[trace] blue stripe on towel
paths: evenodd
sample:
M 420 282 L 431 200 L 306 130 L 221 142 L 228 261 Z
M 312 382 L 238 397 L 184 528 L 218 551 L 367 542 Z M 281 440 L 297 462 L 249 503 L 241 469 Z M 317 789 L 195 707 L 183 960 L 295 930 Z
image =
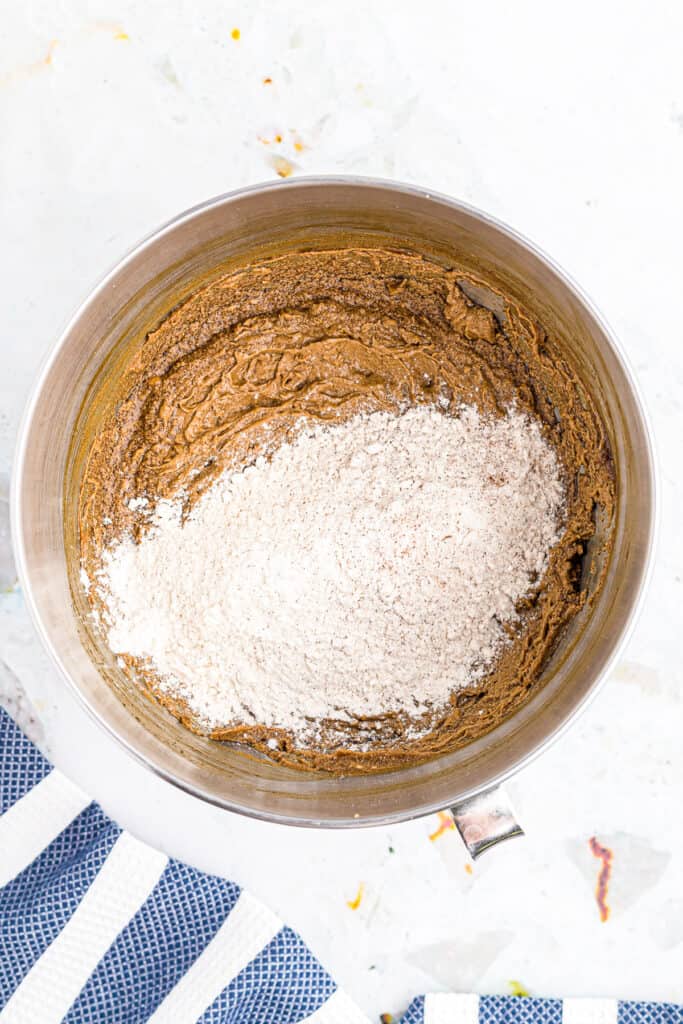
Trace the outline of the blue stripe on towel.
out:
M 336 985 L 297 935 L 289 927 L 283 927 L 255 959 L 235 977 L 200 1018 L 197 1024 L 296 1024 L 317 1010 L 335 991 Z
M 683 1007 L 671 1004 L 648 1002 L 620 1002 L 618 1013 L 618 1024 L 683 1024 Z
M 237 886 L 171 860 L 151 894 L 105 953 L 64 1019 L 63 1024 L 143 1024 L 202 953 L 231 912 L 240 893 Z M 27 973 L 68 922 L 100 871 L 122 831 L 92 803 L 25 869 L 0 890 L 0 1012 Z M 321 1007 L 337 988 L 298 936 L 285 926 L 237 976 L 231 980 L 201 1016 L 199 1024 L 299 1024 Z M 50 772 L 50 765 L 0 708 L 0 811 L 4 812 L 25 795 Z M 484 996 L 479 999 L 478 1024 L 562 1024 L 562 1000 Z M 617 1024 L 683 1024 L 683 1007 L 649 1002 L 619 1002 Z M 399 1024 L 425 1024 L 425 998 L 417 997 Z M 448 1012 L 447 995 L 439 1005 L 439 1019 Z M 617 1004 L 608 1002 L 608 1010 L 617 1014 Z M 34 1024 L 41 1024 L 40 1006 Z
M 171 861 L 151 894 L 102 959 L 64 1020 L 64 1024 L 143 1024 L 189 968 L 216 933 L 234 906 L 240 891 L 235 884 L 202 873 L 178 862 Z
M 0 1008 L 4 1005 L 35 962 L 61 931 L 90 887 L 121 831 L 96 804 L 90 804 L 29 866 L 0 891 Z
M 424 1020 L 424 1005 L 425 1001 L 424 996 L 419 996 L 412 1001 L 404 1016 L 400 1018 L 399 1024 L 423 1024 Z
M 50 765 L 33 744 L 26 738 L 6 712 L 0 709 L 0 752 L 2 767 L 0 774 L 0 814 L 4 814 L 9 808 L 47 775 L 51 769 Z
M 479 1002 L 479 1024 L 528 1024 L 562 1024 L 562 1001 L 553 999 L 542 999 L 530 997 L 488 996 L 482 996 Z

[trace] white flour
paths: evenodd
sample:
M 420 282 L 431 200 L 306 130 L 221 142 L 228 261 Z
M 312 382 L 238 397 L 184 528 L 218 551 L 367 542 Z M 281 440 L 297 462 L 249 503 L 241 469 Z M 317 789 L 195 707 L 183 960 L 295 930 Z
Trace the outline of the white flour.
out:
M 108 608 L 108 641 L 112 651 L 146 658 L 166 692 L 181 695 L 205 726 L 255 722 L 291 729 L 301 740 L 314 735 L 316 720 L 404 711 L 414 715 L 446 704 L 450 693 L 481 677 L 506 641 L 502 623 L 514 621 L 516 603 L 544 573 L 550 548 L 559 538 L 563 491 L 557 459 L 535 422 L 513 410 L 500 420 L 483 420 L 474 408 L 463 408 L 457 418 L 421 406 L 398 416 L 380 412 L 357 417 L 341 425 L 308 427 L 292 442 L 243 470 L 227 472 L 197 504 L 183 525 L 180 502 L 158 502 L 151 527 L 137 546 L 129 537 L 106 551 L 96 585 Z

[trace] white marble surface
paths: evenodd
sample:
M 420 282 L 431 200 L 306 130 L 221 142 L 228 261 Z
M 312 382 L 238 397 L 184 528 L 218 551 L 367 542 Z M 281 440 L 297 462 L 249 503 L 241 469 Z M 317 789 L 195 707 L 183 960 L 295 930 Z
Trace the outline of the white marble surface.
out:
M 681 275 L 683 151 L 683 7 L 675 1 L 557 5 L 538 2 L 327 3 L 261 2 L 230 6 L 211 0 L 78 0 L 45 2 L 4 5 L 0 54 L 0 186 L 2 311 L 0 337 L 0 523 L 17 424 L 31 379 L 68 314 L 101 273 L 137 238 L 186 206 L 242 184 L 275 177 L 273 154 L 293 160 L 296 173 L 351 172 L 394 177 L 451 193 L 506 219 L 554 255 L 596 298 L 631 356 L 653 416 L 662 470 L 663 530 L 648 604 L 628 649 L 597 701 L 570 734 L 510 786 L 529 836 L 485 857 L 469 876 L 454 832 L 429 842 L 435 819 L 352 833 L 306 832 L 258 823 L 203 806 L 152 777 L 126 757 L 80 711 L 42 654 L 15 588 L 0 597 L 0 695 L 25 722 L 33 714 L 29 727 L 48 755 L 134 833 L 178 857 L 246 884 L 292 924 L 374 1020 L 381 1011 L 400 1012 L 420 990 L 444 989 L 504 992 L 515 978 L 536 994 L 598 994 L 683 1001 L 683 853 L 680 635 L 683 558 L 680 535 L 683 338 L 678 311 Z M 601 924 L 593 894 L 599 865 L 586 846 L 592 834 L 614 849 L 611 919 Z M 0 524 L 0 583 L 12 583 Z M 366 893 L 357 912 L 346 907 L 362 880 Z

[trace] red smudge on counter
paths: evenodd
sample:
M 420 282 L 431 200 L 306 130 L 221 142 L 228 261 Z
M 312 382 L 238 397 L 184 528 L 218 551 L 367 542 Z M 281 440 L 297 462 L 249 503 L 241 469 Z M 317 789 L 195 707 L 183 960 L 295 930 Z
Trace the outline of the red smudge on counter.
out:
M 449 812 L 439 812 L 439 827 L 432 833 L 429 836 L 430 841 L 435 841 L 446 832 L 455 828 L 455 824 L 451 815 Z
M 599 910 L 601 922 L 606 922 L 610 914 L 610 909 L 606 901 L 609 883 L 612 871 L 613 851 L 599 843 L 596 837 L 592 836 L 589 840 L 589 844 L 592 854 L 603 862 L 599 872 L 595 895 Z

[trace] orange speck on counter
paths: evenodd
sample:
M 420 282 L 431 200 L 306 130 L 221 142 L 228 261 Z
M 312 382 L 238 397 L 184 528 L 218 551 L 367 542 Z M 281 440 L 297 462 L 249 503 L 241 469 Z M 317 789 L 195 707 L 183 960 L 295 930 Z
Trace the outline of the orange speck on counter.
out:
M 360 883 L 356 896 L 353 900 L 347 901 L 347 905 L 350 909 L 354 911 L 358 909 L 360 905 L 363 898 L 364 892 L 364 884 Z
M 394 1018 L 391 1013 L 381 1013 L 380 1016 L 380 1024 L 393 1024 Z
M 55 50 L 59 40 L 54 39 L 50 41 L 50 42 L 45 56 L 43 60 L 44 64 L 49 66 L 52 62 L 52 58 Z
M 305 148 L 304 143 L 299 140 L 294 140 L 293 147 L 296 152 L 299 153 L 303 152 Z
M 455 828 L 455 825 L 452 816 L 447 812 L 439 812 L 439 827 L 432 833 L 429 836 L 430 841 L 435 841 L 446 832 Z
M 283 139 L 282 135 L 279 133 L 275 135 L 274 140 L 278 144 L 282 143 Z
M 471 864 L 467 863 L 466 863 L 464 867 L 466 872 L 470 875 L 474 874 L 473 873 L 473 869 Z
M 267 76 L 262 79 L 262 81 L 264 85 L 268 85 L 272 84 L 272 78 L 268 76 Z
M 603 862 L 599 872 L 595 895 L 599 910 L 601 922 L 606 922 L 610 914 L 610 909 L 606 901 L 609 882 L 612 870 L 613 854 L 612 850 L 601 845 L 595 836 L 589 839 L 590 849 L 594 856 Z
M 272 156 L 272 166 L 280 177 L 285 178 L 289 177 L 293 172 L 294 168 L 291 162 L 284 157 L 278 155 Z
M 241 33 L 239 28 L 233 28 L 231 32 L 231 37 L 234 41 L 238 41 L 240 39 Z

